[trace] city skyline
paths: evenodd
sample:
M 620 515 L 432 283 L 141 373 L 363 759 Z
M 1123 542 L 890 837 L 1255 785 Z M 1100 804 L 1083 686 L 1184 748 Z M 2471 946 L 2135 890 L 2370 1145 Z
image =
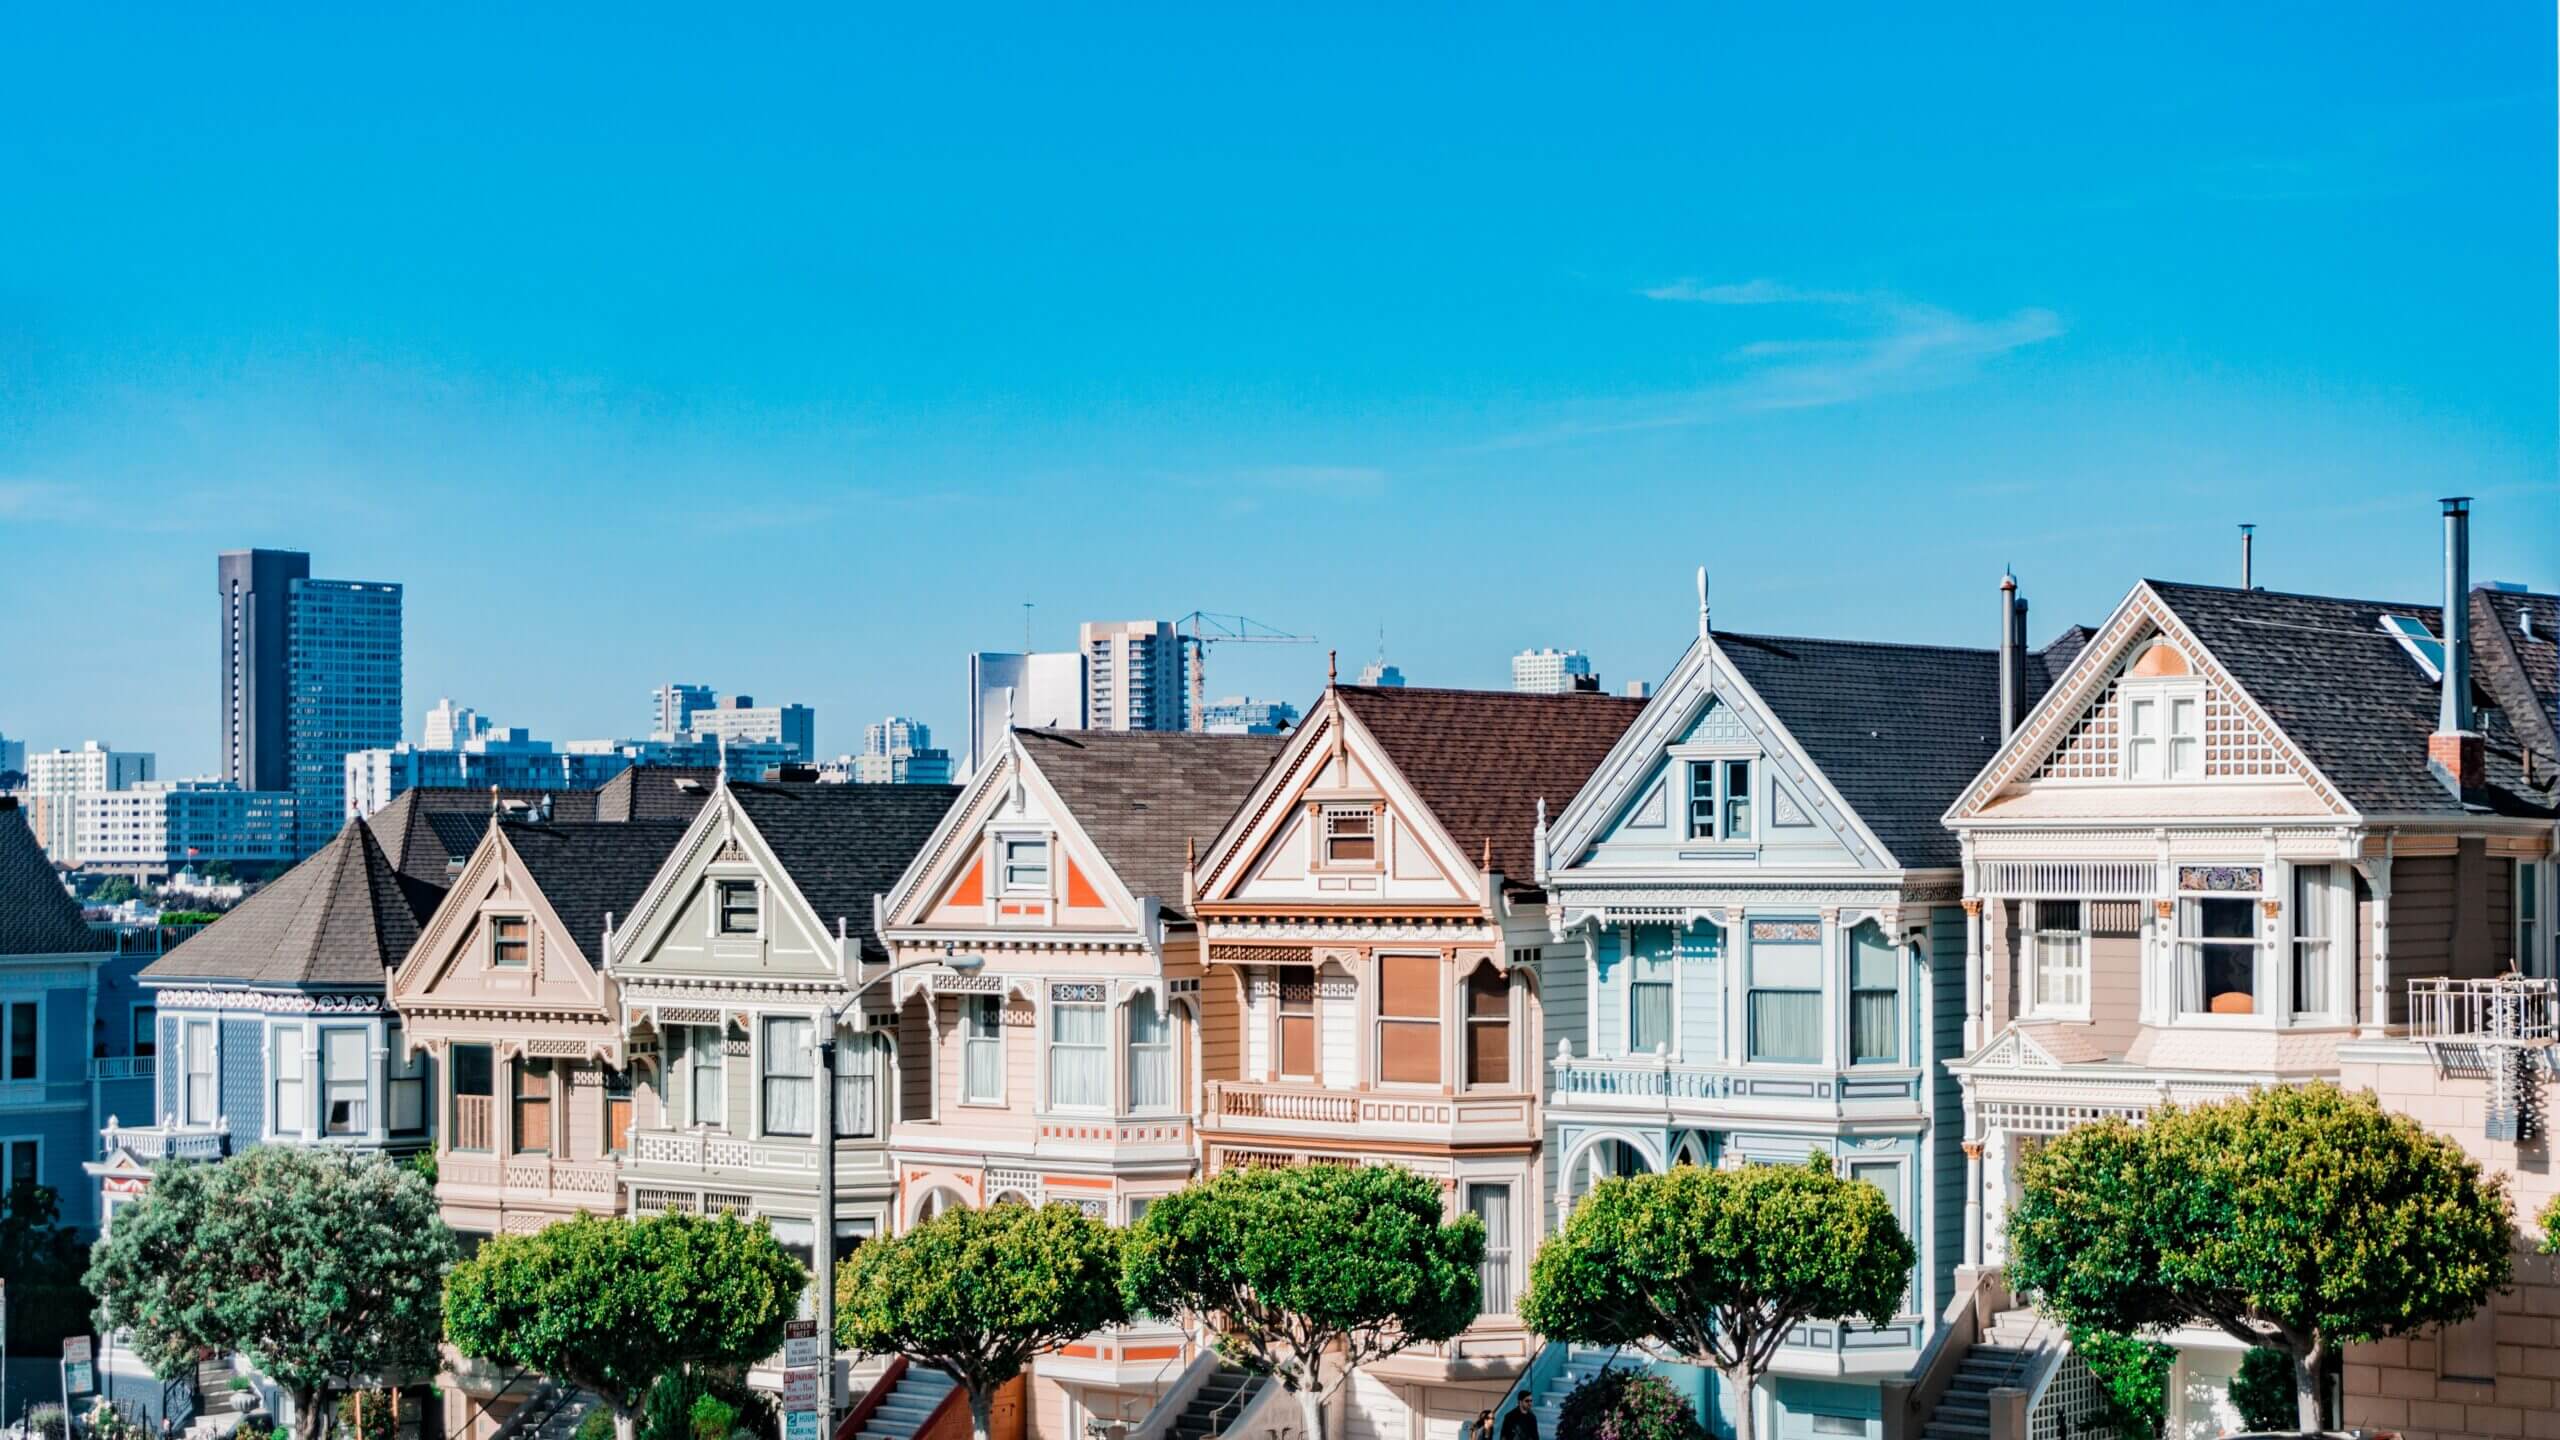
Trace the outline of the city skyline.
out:
M 25 43 L 62 59 L 0 97 L 21 147 L 0 160 L 0 195 L 45 223 L 0 225 L 0 262 L 27 301 L 0 305 L 0 611 L 36 621 L 0 633 L 0 731 L 50 747 L 96 737 L 161 754 L 170 775 L 213 771 L 211 638 L 197 627 L 208 552 L 280 546 L 407 586 L 407 695 L 457 694 L 544 735 L 624 734 L 649 686 L 686 674 L 817 707 L 821 754 L 851 751 L 863 717 L 905 712 L 961 737 L 968 654 L 1019 648 L 1068 650 L 1083 619 L 1237 612 L 1323 645 L 1221 649 L 1209 687 L 1308 705 L 1334 648 L 1346 676 L 1386 649 L 1413 683 L 1497 687 L 1522 646 L 1576 644 L 1615 685 L 1666 673 L 1694 567 L 1713 572 L 1723 623 L 1746 630 L 1979 644 L 2000 569 L 2014 563 L 2047 627 L 2096 620 L 2136 577 L 2230 581 L 2238 522 L 2259 523 L 2263 584 L 2401 600 L 2433 594 L 2432 558 L 2397 519 L 2447 493 L 2479 498 L 2482 577 L 2552 584 L 2557 551 L 2550 14 L 2336 11 L 2321 23 L 2161 6 L 2134 22 L 2045 10 L 1967 24 L 1941 12 L 1871 13 L 1852 47 L 1815 20 L 1751 15 L 1462 28 L 1370 14 L 1356 48 L 1309 20 L 1243 34 L 1222 15 L 1122 27 L 1023 11 L 994 49 L 936 16 L 744 22 L 690 16 L 681 47 L 660 27 L 523 17 L 501 42 L 465 18 L 423 31 L 371 13 L 306 23 L 58 12 L 31 18 Z M 525 84 L 509 56 L 577 54 L 573 71 Z

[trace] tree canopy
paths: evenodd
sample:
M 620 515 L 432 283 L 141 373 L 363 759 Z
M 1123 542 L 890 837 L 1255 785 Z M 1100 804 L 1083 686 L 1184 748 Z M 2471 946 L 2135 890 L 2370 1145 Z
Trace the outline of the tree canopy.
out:
M 640 1220 L 582 1214 L 529 1234 L 494 1237 L 446 1278 L 445 1335 L 466 1355 L 519 1365 L 577 1384 L 605 1400 L 627 1440 L 633 1415 L 657 1377 L 683 1366 L 740 1367 L 779 1349 L 809 1275 L 760 1222 L 750 1224 L 726 1213 L 712 1217 L 667 1213 Z
M 2372 1095 L 2319 1085 L 2264 1089 L 2227 1102 L 2157 1109 L 2141 1126 L 2117 1119 L 2070 1131 L 2027 1155 L 2021 1166 L 2021 1198 L 2008 1220 L 2009 1278 L 2073 1325 L 2128 1334 L 2210 1322 L 2245 1343 L 2283 1352 L 2292 1365 L 2299 1427 L 2320 1429 L 2318 1370 L 2332 1348 L 2467 1319 L 2511 1278 L 2512 1223 L 2503 1178 L 2487 1176 L 2456 1144 L 2380 1107 Z
M 1597 1184 L 1537 1255 L 1520 1309 L 1523 1321 L 1547 1338 L 1596 1345 L 1658 1344 L 1720 1371 L 1734 1386 L 1738 1440 L 1752 1440 L 1754 1388 L 1788 1331 L 1811 1319 L 1862 1318 L 1879 1327 L 1893 1319 L 1917 1256 L 1884 1194 L 1871 1184 L 1836 1177 L 1826 1156 L 1815 1155 L 1800 1165 L 1746 1165 L 1732 1171 L 1683 1165 L 1663 1174 L 1614 1177 Z
M 1417 1344 L 1455 1338 L 1476 1316 L 1485 1230 L 1472 1214 L 1446 1220 L 1439 1184 L 1396 1166 L 1238 1168 L 1154 1202 L 1128 1234 L 1123 1287 L 1130 1310 L 1193 1319 L 1210 1330 L 1222 1355 L 1249 1370 L 1272 1376 L 1297 1397 L 1308 1440 L 1324 1440 L 1323 1405 L 1353 1370 Z
M 1052 1202 L 1036 1209 L 1018 1204 L 946 1211 L 900 1236 L 864 1244 L 838 1268 L 837 1341 L 845 1347 L 870 1353 L 897 1353 L 949 1375 L 967 1392 L 977 1440 L 985 1440 L 995 1391 L 1021 1374 L 1034 1356 L 1128 1318 L 1120 1287 L 1121 1233 L 1071 1206 Z
M 4 1282 L 13 1318 L 7 1338 L 11 1349 L 22 1355 L 56 1356 L 65 1337 L 86 1334 L 94 1301 L 81 1284 L 86 1260 L 74 1232 L 60 1224 L 59 1196 L 52 1187 L 22 1180 L 11 1186 L 0 1203 L 0 1282 Z
M 99 1323 L 128 1334 L 130 1347 L 164 1377 L 179 1374 L 202 1348 L 243 1353 L 294 1400 L 296 1434 L 312 1440 L 326 1433 L 334 1393 L 369 1383 L 403 1381 L 435 1372 L 440 1328 L 439 1284 L 459 1254 L 455 1239 L 439 1217 L 433 1193 L 413 1171 L 381 1159 L 307 1147 L 263 1146 L 219 1162 L 166 1162 L 141 1197 L 117 1210 L 110 1232 L 95 1246 L 86 1284 L 100 1297 Z

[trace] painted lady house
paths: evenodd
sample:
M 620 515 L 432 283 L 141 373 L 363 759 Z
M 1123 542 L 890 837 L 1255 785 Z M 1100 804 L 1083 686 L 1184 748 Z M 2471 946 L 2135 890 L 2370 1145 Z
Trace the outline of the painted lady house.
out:
M 889 963 L 874 908 L 932 836 L 958 792 L 955 786 L 723 781 L 714 789 L 606 947 L 605 976 L 619 994 L 637 1110 L 619 1171 L 628 1214 L 725 1211 L 769 1221 L 777 1238 L 821 1275 L 851 1246 L 894 1228 L 897 1187 L 885 1143 L 900 1064 L 886 1034 L 862 1027 L 853 1003 Z M 831 1397 L 842 1397 L 847 1377 L 839 1364 L 822 1381 Z M 833 1292 L 812 1290 L 811 1309 L 825 1310 Z M 779 1370 L 758 1370 L 757 1383 L 779 1386 Z
M 909 969 L 870 1002 L 872 1028 L 895 1032 L 903 1095 L 889 1131 L 902 1228 L 948 1206 L 1064 1202 L 1119 1225 L 1196 1175 L 1196 1122 L 1204 1080 L 1239 1077 L 1204 1065 L 1204 1036 L 1231 1037 L 1237 1024 L 1233 983 L 1204 988 L 1199 925 L 1187 908 L 1183 872 L 1193 846 L 1215 837 L 1284 744 L 1282 738 L 1169 733 L 1015 729 L 978 772 L 884 904 L 882 927 L 892 958 Z M 1130 1426 L 1142 1438 L 1169 1433 L 1187 1404 L 1155 1405 L 1170 1390 L 1216 1398 L 1227 1388 L 1176 1326 L 1145 1321 L 1078 1341 L 1038 1360 L 1029 1384 L 1029 1429 L 1044 1440 L 1079 1440 L 1092 1424 Z M 965 958 L 967 974 L 936 962 Z
M 2356 1046 L 2451 1023 L 2469 989 L 2512 967 L 2547 974 L 2547 906 L 2555 816 L 2550 759 L 2523 744 L 2535 682 L 2514 667 L 2514 646 L 2477 643 L 2468 573 L 2468 502 L 2445 502 L 2446 590 L 2440 602 L 2398 603 L 2153 581 L 2140 582 L 1945 817 L 1962 839 L 1967 925 L 1967 1056 L 1950 1066 L 1962 1086 L 1969 1166 L 1964 1249 L 1978 1314 L 2006 1308 L 1997 1268 L 2020 1155 L 2043 1138 L 2104 1115 L 2138 1117 L 2160 1102 L 2219 1099 L 2262 1086 L 2340 1078 Z M 2172 1388 L 2172 1433 L 2208 1436 L 2235 1422 L 2223 1394 L 2241 1351 L 2219 1332 L 2183 1332 Z
M 1958 1088 L 1941 1063 L 1963 1055 L 1964 938 L 1959 847 L 1939 816 L 1997 749 L 2005 718 L 2043 691 L 2088 635 L 2074 626 L 2040 652 L 2024 649 L 2025 607 L 2005 584 L 2001 646 L 1972 649 L 1721 633 L 1710 627 L 1702 572 L 1696 638 L 1583 789 L 1540 836 L 1553 944 L 1541 969 L 1551 1078 L 1546 1120 L 1551 1229 L 1600 1178 L 1685 1164 L 1796 1163 L 1813 1154 L 1884 1191 L 1921 1258 L 1894 1324 L 1811 1323 L 1790 1336 L 1758 1396 L 1757 1433 L 1785 1437 L 1875 1434 L 1881 1427 L 1884 1382 L 1901 1380 L 1921 1358 L 1954 1291 L 1965 1181 Z M 1608 1358 L 1554 1353 L 1521 1401 L 1551 1418 L 1574 1379 Z M 1666 1372 L 1708 1402 L 1712 1373 L 1668 1366 Z M 1725 1427 L 1738 1398 L 1716 1393 L 1707 1409 Z
M 1518 1382 L 1537 1347 L 1513 1312 L 1538 1235 L 1546 1175 L 1539 1101 L 1542 1044 L 1541 955 L 1579 964 L 1574 945 L 1551 934 L 1531 849 L 1541 807 L 1563 808 L 1644 705 L 1595 693 L 1538 694 L 1331 686 L 1219 836 L 1198 857 L 1191 903 L 1207 942 L 1203 1015 L 1235 1017 L 1222 1033 L 1204 1033 L 1202 1067 L 1209 1080 L 1199 1124 L 1206 1171 L 1242 1165 L 1397 1163 L 1443 1184 L 1451 1211 L 1476 1212 L 1488 1228 L 1480 1321 L 1447 1345 L 1420 1347 L 1361 1371 L 1346 1389 L 1338 1433 L 1350 1440 L 1451 1440 Z M 1296 1420 L 1281 1396 L 1268 1426 L 1294 1432 Z

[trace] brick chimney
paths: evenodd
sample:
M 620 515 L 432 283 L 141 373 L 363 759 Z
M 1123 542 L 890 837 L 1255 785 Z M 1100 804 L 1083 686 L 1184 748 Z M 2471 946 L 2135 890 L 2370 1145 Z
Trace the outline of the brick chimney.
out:
M 2427 741 L 2430 767 L 2458 796 L 2477 790 L 2484 782 L 2483 736 L 2474 729 L 2472 704 L 2468 545 L 2469 497 L 2444 497 L 2445 592 L 2441 636 L 2444 653 L 2438 726 Z

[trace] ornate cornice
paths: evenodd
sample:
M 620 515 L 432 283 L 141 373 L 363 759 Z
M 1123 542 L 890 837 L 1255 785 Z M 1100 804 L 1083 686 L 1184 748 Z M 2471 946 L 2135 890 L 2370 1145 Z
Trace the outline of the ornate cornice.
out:
M 321 993 L 162 987 L 155 992 L 160 1009 L 196 1009 L 241 1010 L 273 1014 L 331 1014 L 366 1015 L 382 1013 L 386 1007 L 379 993 Z

